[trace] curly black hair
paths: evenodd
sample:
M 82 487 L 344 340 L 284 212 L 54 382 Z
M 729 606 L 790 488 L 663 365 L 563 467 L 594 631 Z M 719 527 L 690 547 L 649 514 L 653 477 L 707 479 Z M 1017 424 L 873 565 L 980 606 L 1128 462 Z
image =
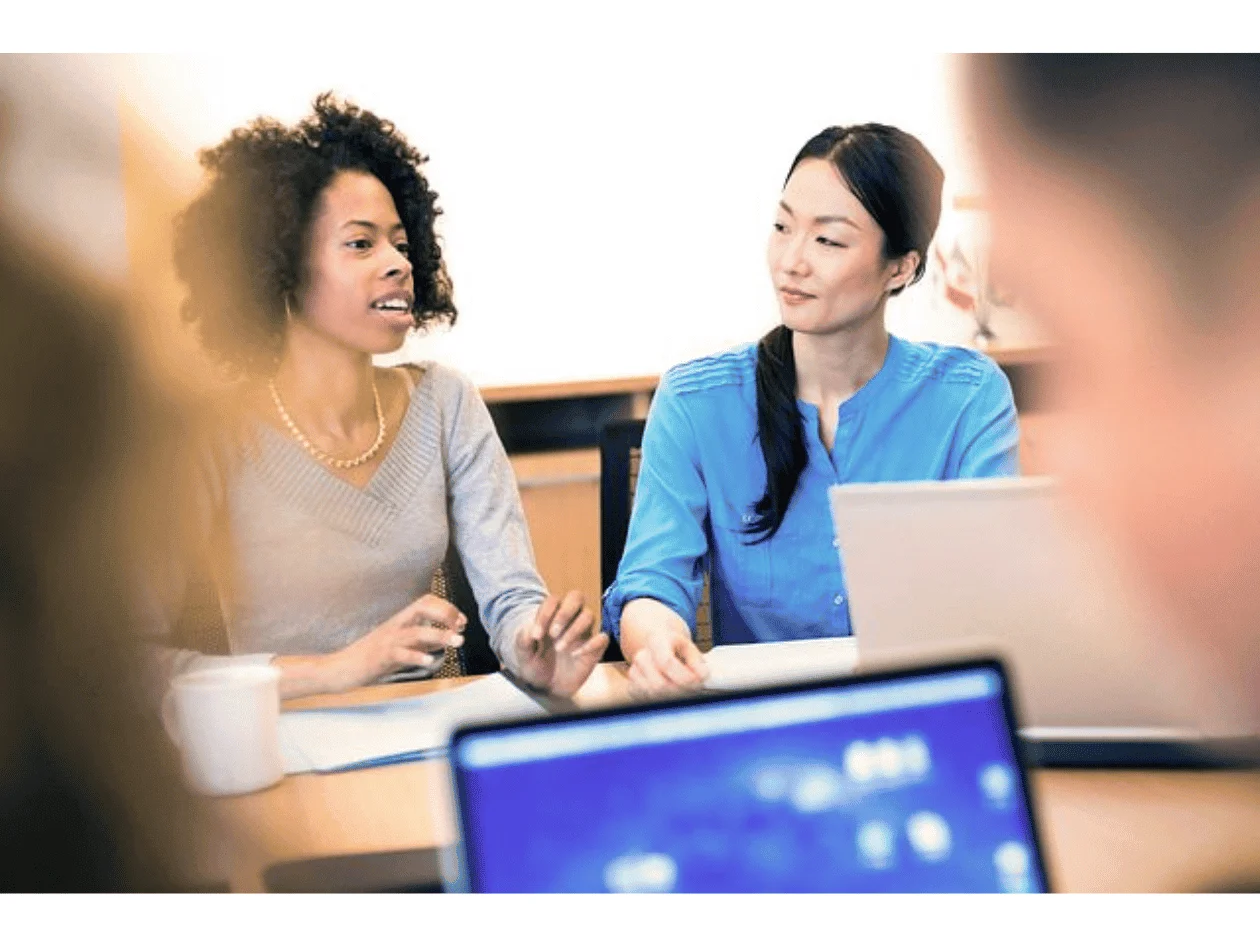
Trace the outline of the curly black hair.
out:
M 339 170 L 361 170 L 376 176 L 389 191 L 406 230 L 415 286 L 413 314 L 418 328 L 437 321 L 453 323 L 457 315 L 434 224 L 441 211 L 420 167 L 429 159 L 409 144 L 392 123 L 328 93 L 316 97 L 311 115 L 291 127 L 263 116 L 234 131 L 219 146 L 198 152 L 199 161 L 209 174 L 208 186 L 177 220 L 174 251 L 176 270 L 190 291 L 181 311 L 184 319 L 197 327 L 204 347 L 236 373 L 265 373 L 281 351 L 286 324 L 286 306 L 306 282 L 310 228 L 318 198 Z

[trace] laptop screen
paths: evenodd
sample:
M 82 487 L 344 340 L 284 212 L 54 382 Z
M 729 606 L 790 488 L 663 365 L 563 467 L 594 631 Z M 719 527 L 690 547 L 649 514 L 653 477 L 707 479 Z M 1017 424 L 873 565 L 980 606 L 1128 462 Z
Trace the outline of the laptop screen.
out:
M 663 892 L 840 891 L 1044 891 L 1047 886 L 1014 739 L 1001 665 L 982 663 L 843 680 L 662 706 L 642 706 L 579 717 L 473 729 L 456 734 L 450 754 L 462 831 L 461 864 L 465 889 L 500 892 L 585 891 Z

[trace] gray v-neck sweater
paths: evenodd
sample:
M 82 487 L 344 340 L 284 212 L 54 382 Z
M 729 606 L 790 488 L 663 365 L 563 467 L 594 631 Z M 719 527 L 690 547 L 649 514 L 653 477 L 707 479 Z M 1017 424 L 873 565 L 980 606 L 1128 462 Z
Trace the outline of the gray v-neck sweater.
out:
M 231 559 L 229 579 L 219 584 L 232 657 L 211 657 L 187 651 L 165 652 L 168 675 L 208 664 L 270 661 L 274 655 L 323 654 L 342 649 L 427 592 L 451 540 L 459 552 L 495 652 L 509 669 L 517 670 L 512 644 L 516 629 L 531 619 L 547 592 L 537 571 L 514 474 L 485 405 L 472 382 L 452 370 L 427 361 L 416 384 L 393 445 L 366 486 L 360 489 L 337 478 L 281 432 L 260 423 L 256 449 L 246 450 L 229 477 L 209 484 L 216 520 L 226 527 Z

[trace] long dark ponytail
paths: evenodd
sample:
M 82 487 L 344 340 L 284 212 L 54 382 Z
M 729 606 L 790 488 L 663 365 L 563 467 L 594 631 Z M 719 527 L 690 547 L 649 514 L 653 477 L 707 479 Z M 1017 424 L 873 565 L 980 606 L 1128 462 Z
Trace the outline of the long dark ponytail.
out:
M 787 179 L 801 162 L 810 158 L 829 160 L 884 234 L 884 259 L 898 259 L 913 250 L 919 253 L 919 263 L 907 286 L 921 278 L 925 270 L 928 248 L 939 220 L 944 171 L 917 138 L 892 126 L 873 124 L 829 127 L 809 140 L 793 160 Z M 755 377 L 758 439 L 766 468 L 765 494 L 753 505 L 754 517 L 747 530 L 754 543 L 770 539 L 779 529 L 807 461 L 803 422 L 797 403 L 797 385 L 792 332 L 782 324 L 765 335 L 758 345 Z

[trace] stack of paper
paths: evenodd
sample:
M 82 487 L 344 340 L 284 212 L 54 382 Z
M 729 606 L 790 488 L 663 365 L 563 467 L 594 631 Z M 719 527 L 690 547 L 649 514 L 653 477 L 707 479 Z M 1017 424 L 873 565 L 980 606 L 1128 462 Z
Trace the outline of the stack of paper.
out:
M 549 711 L 545 704 L 499 673 L 454 689 L 423 696 L 367 705 L 283 712 L 280 717 L 279 736 L 287 773 L 330 772 L 444 755 L 451 734 L 459 725 L 543 716 Z M 813 640 L 723 646 L 712 649 L 705 657 L 711 671 L 706 690 L 733 690 L 837 676 L 852 672 L 858 660 L 854 638 L 830 638 Z
M 282 712 L 278 732 L 287 773 L 330 772 L 444 755 L 451 732 L 460 725 L 545 715 L 547 710 L 540 702 L 499 673 L 454 689 L 425 696 L 366 705 Z

